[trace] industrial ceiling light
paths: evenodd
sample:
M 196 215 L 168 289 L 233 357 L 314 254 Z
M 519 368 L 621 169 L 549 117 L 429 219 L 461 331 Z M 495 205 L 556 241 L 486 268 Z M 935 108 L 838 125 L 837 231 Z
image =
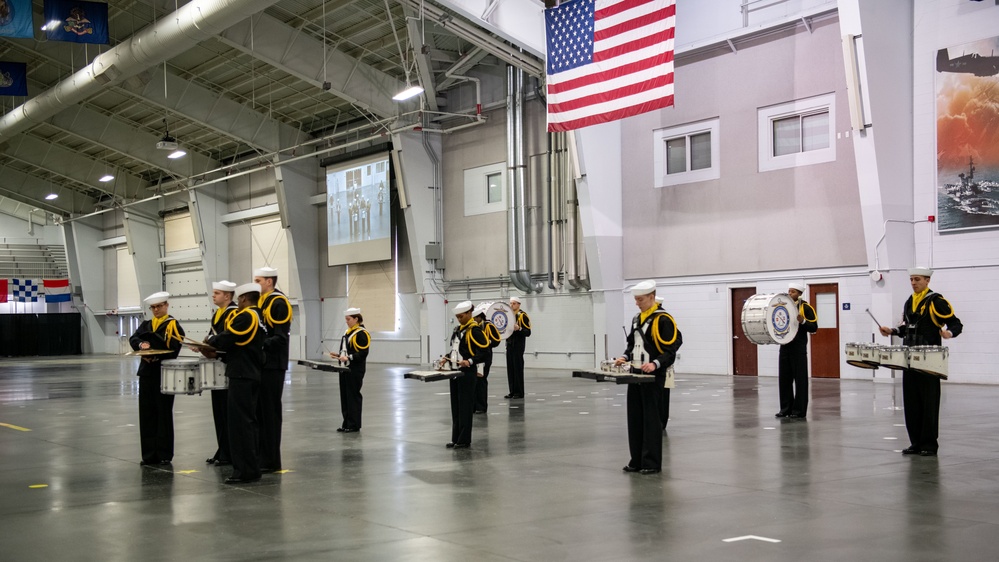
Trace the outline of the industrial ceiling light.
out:
M 396 101 L 404 101 L 418 95 L 424 91 L 424 88 L 418 85 L 408 87 L 391 98 Z
M 46 31 L 53 30 L 61 24 L 61 20 L 52 20 L 47 23 L 41 27 L 41 30 Z
M 186 155 L 187 154 L 185 150 L 179 148 L 175 150 L 174 151 L 166 157 L 169 159 L 177 159 L 182 157 Z
M 161 140 L 156 143 L 156 148 L 160 150 L 167 150 L 172 152 L 166 158 L 173 159 L 181 158 L 188 153 L 179 147 L 179 144 L 174 137 L 170 136 L 167 121 L 164 117 L 163 121 L 165 128 L 165 133 Z
M 98 181 L 105 183 L 110 181 L 114 179 L 114 176 L 110 174 L 106 174 L 101 177 L 100 177 Z
M 45 196 L 45 200 L 49 200 L 50 201 L 58 198 L 58 194 L 54 193 L 51 193 Z

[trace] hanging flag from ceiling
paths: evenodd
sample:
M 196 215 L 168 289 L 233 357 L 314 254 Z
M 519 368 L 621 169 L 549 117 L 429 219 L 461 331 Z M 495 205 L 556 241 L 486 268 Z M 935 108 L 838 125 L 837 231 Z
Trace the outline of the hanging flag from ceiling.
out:
M 0 96 L 27 96 L 27 67 L 26 63 L 9 62 L 0 61 Z M 5 0 L 0 0 L 1 3 Z
M 0 303 L 6 303 L 8 300 L 8 279 L 0 279 Z
M 547 38 L 547 82 L 548 132 L 567 131 L 595 124 L 613 121 L 673 105 L 673 71 L 675 16 L 675 0 L 572 0 L 545 11 Z
M 36 281 L 28 279 L 20 279 L 14 278 L 12 285 L 12 300 L 20 302 L 37 302 L 38 298 L 38 285 Z
M 70 302 L 71 298 L 69 279 L 57 279 L 53 280 L 45 279 L 43 283 L 45 294 L 45 303 Z
M 109 44 L 108 27 L 108 4 L 75 0 L 44 0 L 44 10 L 46 25 L 46 34 L 49 40 L 82 43 Z
M 0 36 L 4 37 L 27 38 L 33 38 L 32 19 L 32 0 L 0 0 Z

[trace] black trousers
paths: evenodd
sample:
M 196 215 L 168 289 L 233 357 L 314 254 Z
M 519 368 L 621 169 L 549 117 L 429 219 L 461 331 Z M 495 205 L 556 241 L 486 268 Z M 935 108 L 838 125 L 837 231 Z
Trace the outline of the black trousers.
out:
M 457 444 L 470 444 L 473 418 L 476 382 L 477 377 L 474 368 L 461 370 L 458 376 L 450 380 L 450 396 L 452 420 L 452 431 L 451 442 Z
M 490 371 L 493 358 L 489 357 L 483 364 L 483 377 L 476 377 L 474 412 L 486 412 L 488 407 L 488 378 Z
M 808 383 L 808 365 L 806 353 L 780 353 L 778 379 L 780 407 L 780 413 L 806 416 L 809 398 Z
M 509 388 L 509 393 L 514 396 L 523 397 L 525 393 L 524 386 L 524 352 L 527 344 L 523 340 L 511 342 L 508 340 L 506 349 L 507 365 L 507 373 Z
M 929 451 L 936 452 L 938 448 L 938 437 L 939 411 L 941 395 L 941 383 L 938 377 L 907 369 L 903 371 L 903 403 L 905 424 L 910 441 L 912 447 L 920 451 Z
M 174 454 L 174 438 L 173 415 L 174 395 L 162 394 L 160 390 L 160 376 L 151 374 L 139 376 L 139 419 L 140 441 L 142 461 L 149 463 L 154 463 L 160 461 L 171 461 Z
M 230 462 L 231 458 L 229 442 L 228 427 L 228 390 L 223 389 L 221 390 L 211 390 L 211 396 L 214 424 L 218 447 L 216 452 L 213 457 L 217 461 Z
M 280 450 L 283 413 L 281 400 L 285 376 L 285 370 L 262 370 L 257 405 L 257 419 L 259 426 L 259 449 L 260 467 L 279 471 L 282 467 Z
M 259 383 L 253 380 L 240 378 L 230 378 L 229 383 L 227 411 L 231 461 L 233 468 L 232 478 L 253 480 L 260 476 L 260 464 L 258 453 L 259 428 L 257 418 L 257 411 Z
M 364 373 L 356 373 L 350 372 L 339 374 L 339 380 L 340 400 L 343 419 L 342 428 L 359 430 L 361 428 L 362 408 L 362 404 L 363 398 L 361 394 L 361 389 L 364 377 Z
M 660 407 L 660 416 L 663 430 L 665 430 L 668 423 L 670 411 L 670 388 L 663 388 L 662 391 Z
M 630 455 L 629 466 L 641 469 L 649 468 L 662 469 L 662 422 L 660 408 L 663 386 L 665 382 L 665 374 L 657 374 L 654 383 L 629 384 L 627 392 L 627 418 Z

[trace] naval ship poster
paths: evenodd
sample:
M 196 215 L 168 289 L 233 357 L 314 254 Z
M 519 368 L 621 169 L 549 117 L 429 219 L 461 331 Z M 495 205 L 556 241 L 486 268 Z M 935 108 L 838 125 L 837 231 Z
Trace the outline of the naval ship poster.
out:
M 937 126 L 937 226 L 939 232 L 999 227 L 999 36 L 939 50 L 936 58 Z

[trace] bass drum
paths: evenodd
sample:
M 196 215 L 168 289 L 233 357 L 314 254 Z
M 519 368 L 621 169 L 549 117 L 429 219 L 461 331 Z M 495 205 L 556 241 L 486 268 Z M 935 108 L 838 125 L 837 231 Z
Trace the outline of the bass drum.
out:
M 752 342 L 759 345 L 774 344 L 786 344 L 793 340 L 797 333 L 799 324 L 797 320 L 798 312 L 790 296 L 784 293 L 771 293 L 769 294 L 756 294 L 745 301 L 741 316 L 742 328 L 747 338 Z
M 503 341 L 513 334 L 516 317 L 511 307 L 506 302 L 500 301 L 495 302 L 486 302 L 480 303 L 479 307 L 484 307 L 484 312 L 486 319 L 496 327 Z

